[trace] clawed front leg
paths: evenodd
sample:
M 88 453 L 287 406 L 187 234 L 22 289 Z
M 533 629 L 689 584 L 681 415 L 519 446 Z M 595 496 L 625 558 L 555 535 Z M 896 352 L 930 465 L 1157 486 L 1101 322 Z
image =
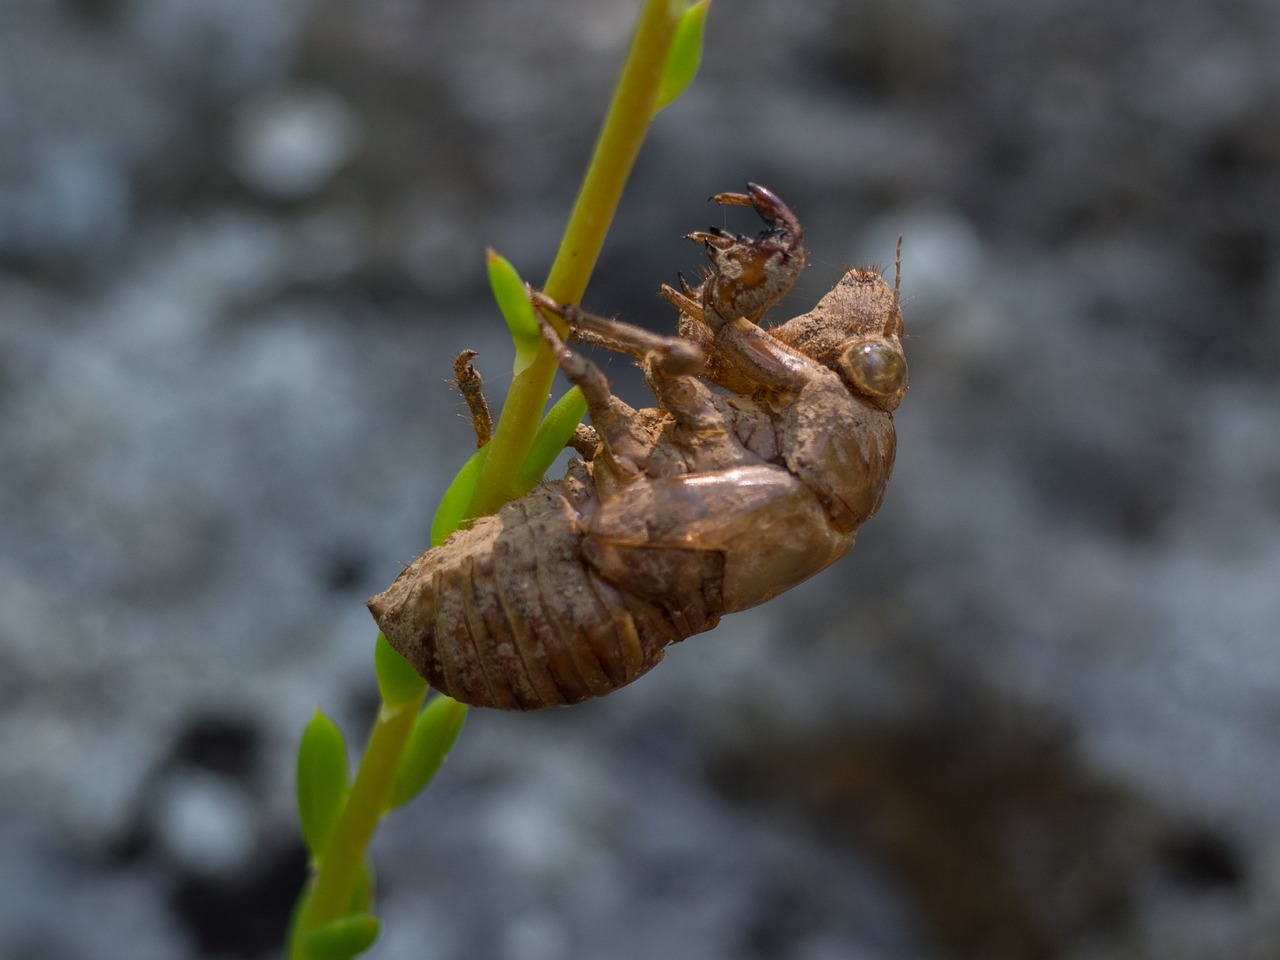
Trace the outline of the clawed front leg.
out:
M 755 238 L 730 234 L 718 228 L 690 233 L 687 238 L 703 243 L 711 260 L 712 272 L 700 290 L 703 320 L 714 332 L 724 323 L 739 317 L 757 324 L 766 310 L 784 296 L 798 277 L 806 262 L 802 227 L 794 214 L 781 199 L 766 188 L 756 184 L 748 184 L 748 194 L 720 193 L 710 199 L 721 204 L 752 206 L 768 226 Z
M 806 262 L 802 227 L 791 209 L 767 188 L 749 183 L 747 193 L 719 193 L 710 199 L 721 204 L 751 205 L 768 225 L 756 238 L 730 234 L 718 228 L 692 233 L 687 237 L 705 244 L 712 266 L 702 284 L 693 289 L 681 277 L 680 290 L 664 285 L 661 292 L 680 312 L 679 330 L 683 338 L 700 346 L 708 356 L 704 376 L 725 388 L 748 396 L 759 389 L 783 392 L 798 390 L 813 376 L 814 367 L 811 359 L 781 343 L 758 325 L 766 311 L 790 289 Z

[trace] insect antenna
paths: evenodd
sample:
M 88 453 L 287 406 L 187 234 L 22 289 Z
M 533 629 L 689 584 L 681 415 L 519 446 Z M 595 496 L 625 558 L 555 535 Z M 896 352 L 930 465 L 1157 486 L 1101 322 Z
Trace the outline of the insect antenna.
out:
M 901 251 L 903 239 L 902 233 L 900 234 L 897 241 L 895 256 L 895 281 L 893 291 L 893 302 L 895 310 L 900 309 L 900 290 L 901 268 Z

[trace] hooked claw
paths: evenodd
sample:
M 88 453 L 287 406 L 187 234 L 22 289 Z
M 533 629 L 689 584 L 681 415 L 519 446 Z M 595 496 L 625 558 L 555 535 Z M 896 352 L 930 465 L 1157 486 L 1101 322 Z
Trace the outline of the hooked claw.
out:
M 754 239 L 739 235 L 735 236 L 716 227 L 687 235 L 705 246 L 711 260 L 712 273 L 701 289 L 703 312 L 706 323 L 714 329 L 740 316 L 756 324 L 765 311 L 782 297 L 796 280 L 805 263 L 802 228 L 796 216 L 784 202 L 765 187 L 749 182 L 747 193 L 725 192 L 709 198 L 720 204 L 752 206 L 768 226 Z
M 783 234 L 791 246 L 799 246 L 803 239 L 803 230 L 796 216 L 784 202 L 766 187 L 748 182 L 748 193 L 723 192 L 712 196 L 709 200 L 724 205 L 751 205 L 769 226 L 770 233 Z
M 719 228 L 712 227 L 707 231 L 695 231 L 685 235 L 685 239 L 693 240 L 725 251 L 738 242 L 749 242 L 745 237 L 733 235 Z

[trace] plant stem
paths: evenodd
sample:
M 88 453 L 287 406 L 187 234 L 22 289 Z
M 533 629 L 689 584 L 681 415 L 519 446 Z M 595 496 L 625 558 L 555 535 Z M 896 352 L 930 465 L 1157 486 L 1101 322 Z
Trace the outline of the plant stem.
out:
M 576 305 L 584 292 L 631 169 L 652 118 L 660 80 L 686 0 L 645 0 L 622 73 L 545 289 L 555 299 Z M 317 869 L 300 927 L 303 934 L 351 913 L 352 899 L 370 840 L 386 809 L 396 769 L 422 702 L 421 698 L 394 708 L 382 707 L 370 736 L 354 782 Z M 557 365 L 545 344 L 530 367 L 514 378 L 467 513 L 468 517 L 492 513 L 513 496 L 518 471 L 534 438 Z
M 653 116 L 658 89 L 685 0 L 646 0 L 639 18 L 633 40 L 588 169 L 545 286 L 545 293 L 560 302 L 577 304 L 582 297 L 628 177 Z M 543 346 L 532 364 L 513 380 L 469 507 L 470 517 L 491 514 L 516 494 L 515 478 L 532 442 L 557 368 L 550 350 Z
M 311 930 L 349 914 L 356 883 L 370 839 L 386 810 L 388 798 L 399 760 L 425 695 L 425 690 L 423 696 L 393 708 L 383 706 L 376 720 L 352 788 L 333 831 L 316 875 L 303 928 Z

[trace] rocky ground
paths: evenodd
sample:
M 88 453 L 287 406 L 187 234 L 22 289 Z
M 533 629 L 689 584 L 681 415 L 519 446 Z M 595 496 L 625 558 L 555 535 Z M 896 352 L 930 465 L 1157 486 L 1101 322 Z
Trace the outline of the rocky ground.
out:
M 755 179 L 779 191 L 805 221 L 813 262 L 787 306 L 806 310 L 850 263 L 889 263 L 901 232 L 912 387 L 899 413 L 899 462 L 886 504 L 847 559 L 801 588 L 678 649 L 646 680 L 601 702 L 534 718 L 473 712 L 456 754 L 422 800 L 387 823 L 376 843 L 386 931 L 370 957 L 1051 960 L 1274 958 L 1280 937 L 1280 66 L 1280 11 L 1271 0 L 1002 3 L 716 0 L 700 79 L 654 126 L 585 303 L 665 331 L 675 319 L 654 291 L 701 258 L 679 235 L 712 222 L 754 231 L 748 212 L 709 208 L 704 198 Z M 0 881 L 0 956 L 54 960 L 274 956 L 303 870 L 290 793 L 296 735 L 319 703 L 359 739 L 372 709 L 371 624 L 362 604 L 424 546 L 434 505 L 470 442 L 460 405 L 444 382 L 452 354 L 469 346 L 498 392 L 511 352 L 484 286 L 483 246 L 493 244 L 534 279 L 549 265 L 635 14 L 635 0 L 4 0 L 0 12 Z M 609 373 L 637 391 L 623 362 Z

